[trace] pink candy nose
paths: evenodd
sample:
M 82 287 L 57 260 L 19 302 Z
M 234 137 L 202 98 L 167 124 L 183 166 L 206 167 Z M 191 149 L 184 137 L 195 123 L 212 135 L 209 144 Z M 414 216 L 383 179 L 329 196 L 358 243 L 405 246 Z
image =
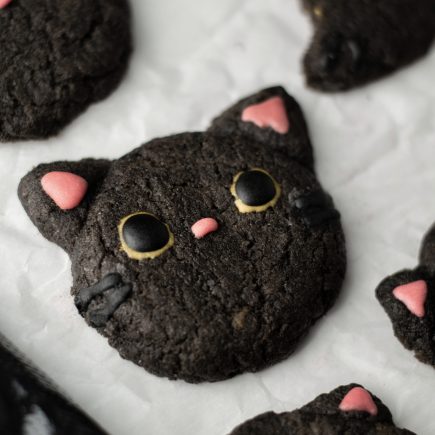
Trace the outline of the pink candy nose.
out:
M 191 229 L 194 235 L 197 239 L 200 239 L 204 237 L 210 233 L 215 231 L 218 229 L 219 225 L 217 221 L 213 218 L 202 218 L 192 225 Z

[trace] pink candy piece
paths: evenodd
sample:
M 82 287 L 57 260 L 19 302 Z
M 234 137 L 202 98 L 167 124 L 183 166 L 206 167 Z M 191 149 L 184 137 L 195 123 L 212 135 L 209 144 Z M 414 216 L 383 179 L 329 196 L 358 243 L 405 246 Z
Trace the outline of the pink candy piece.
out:
M 61 210 L 70 210 L 76 208 L 80 203 L 86 194 L 88 187 L 87 181 L 83 178 L 75 174 L 69 172 L 65 172 L 53 171 L 55 172 L 50 172 L 43 176 L 41 180 L 41 184 L 44 191 L 56 204 Z
M 261 128 L 265 128 L 269 127 L 281 134 L 286 134 L 289 130 L 290 126 L 284 102 L 282 98 L 277 96 L 278 97 L 273 97 L 261 103 L 249 106 L 242 111 L 242 121 L 247 122 L 251 122 Z
M 408 309 L 411 313 L 420 318 L 423 318 L 425 315 L 425 304 L 427 296 L 427 284 L 424 280 L 420 280 L 411 283 L 396 287 L 393 291 L 394 297 L 403 303 Z
M 191 229 L 194 235 L 197 239 L 200 239 L 204 237 L 210 233 L 216 231 L 219 227 L 218 223 L 215 219 L 211 218 L 205 218 L 198 220 L 191 228 Z
M 378 414 L 378 408 L 374 402 L 372 397 L 368 391 L 361 387 L 355 387 L 348 392 L 343 399 L 339 406 L 339 410 L 346 412 L 355 411 L 366 412 L 374 416 Z
M 10 3 L 11 3 L 12 0 L 0 0 L 0 9 L 4 8 L 5 7 Z

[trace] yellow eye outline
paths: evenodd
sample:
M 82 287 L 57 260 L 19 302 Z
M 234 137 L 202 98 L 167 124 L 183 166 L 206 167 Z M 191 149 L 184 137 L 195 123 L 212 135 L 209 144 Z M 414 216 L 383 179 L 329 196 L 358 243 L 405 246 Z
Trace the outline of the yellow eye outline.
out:
M 235 204 L 240 213 L 262 212 L 266 210 L 271 207 L 274 207 L 281 195 L 282 191 L 280 184 L 275 180 L 273 176 L 263 169 L 254 167 L 245 171 L 241 171 L 234 177 L 233 182 L 230 188 L 230 193 L 234 196 L 235 200 Z M 238 196 L 236 190 L 236 185 L 238 180 L 242 174 L 250 171 L 256 171 L 261 172 L 267 175 L 272 181 L 274 185 L 276 193 L 274 197 L 270 201 L 265 204 L 257 206 L 250 206 L 244 203 Z
M 158 250 L 146 252 L 140 252 L 130 248 L 126 243 L 123 236 L 123 229 L 124 225 L 131 217 L 139 215 L 148 215 L 153 217 L 161 222 L 154 214 L 146 212 L 135 212 L 121 219 L 118 225 L 118 232 L 121 243 L 121 250 L 125 252 L 129 258 L 136 260 L 150 259 L 154 259 L 161 255 L 166 251 L 171 248 L 174 244 L 174 236 L 167 224 L 162 222 L 166 226 L 169 236 L 168 241 L 166 245 Z

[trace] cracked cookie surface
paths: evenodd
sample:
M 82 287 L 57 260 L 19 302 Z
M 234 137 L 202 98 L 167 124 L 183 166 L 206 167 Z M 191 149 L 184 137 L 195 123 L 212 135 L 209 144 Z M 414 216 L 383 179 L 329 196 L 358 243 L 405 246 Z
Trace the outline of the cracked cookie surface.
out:
M 327 435 L 345 434 L 350 435 L 416 435 L 409 430 L 397 428 L 394 423 L 390 411 L 380 400 L 362 387 L 356 384 L 339 387 L 327 394 L 322 394 L 310 403 L 295 411 L 278 414 L 271 412 L 260 415 L 244 423 L 235 429 L 230 435 L 314 435 L 318 434 Z
M 0 93 L 2 100 L 0 111 L 0 141 L 11 141 L 46 138 L 56 134 L 67 124 L 86 109 L 90 104 L 106 97 L 116 88 L 126 69 L 131 48 L 130 15 L 127 0 L 14 0 L 0 9 Z
M 34 223 L 45 237 L 63 247 L 71 256 L 74 281 L 72 291 L 87 322 L 94 325 L 123 356 L 157 375 L 194 382 L 222 380 L 243 372 L 260 370 L 289 356 L 311 327 L 334 303 L 343 281 L 346 260 L 343 234 L 339 216 L 330 197 L 323 191 L 314 173 L 312 149 L 303 115 L 297 103 L 280 86 L 262 91 L 241 101 L 218 117 L 205 133 L 185 133 L 151 141 L 116 161 L 88 160 L 40 165 L 22 179 L 19 189 L 21 202 Z M 53 171 L 73 173 L 87 181 L 88 190 L 81 203 L 73 210 L 61 210 L 47 192 L 57 199 L 82 194 L 84 183 L 69 188 L 62 183 L 44 191 L 39 180 Z M 92 314 L 102 308 L 108 321 L 95 325 Z M 289 127 L 287 133 L 281 128 L 284 116 Z M 237 206 L 244 202 L 250 206 L 241 212 Z M 114 304 L 109 301 L 112 290 L 116 288 Z M 242 172 L 249 177 L 235 177 Z M 202 227 L 199 235 L 196 223 Z
M 425 55 L 433 44 L 435 37 L 435 3 L 431 0 L 421 0 L 417 3 L 413 0 L 302 0 L 303 5 L 311 16 L 315 30 L 311 44 L 304 58 L 304 66 L 307 84 L 311 87 L 325 91 L 337 91 L 346 90 L 385 76 L 409 64 Z

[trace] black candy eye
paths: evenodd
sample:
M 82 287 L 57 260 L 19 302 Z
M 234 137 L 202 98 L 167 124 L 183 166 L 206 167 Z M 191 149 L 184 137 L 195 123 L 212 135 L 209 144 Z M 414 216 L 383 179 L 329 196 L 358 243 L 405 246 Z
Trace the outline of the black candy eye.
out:
M 231 192 L 236 199 L 235 203 L 241 213 L 260 212 L 275 205 L 281 193 L 280 185 L 273 179 L 273 177 L 264 170 L 256 168 L 237 174 L 231 187 Z
M 122 219 L 118 227 L 122 248 L 130 258 L 138 260 L 155 258 L 160 255 L 172 246 L 174 242 L 174 238 L 167 225 L 162 222 L 153 215 L 145 212 L 137 212 Z
M 269 175 L 261 171 L 255 170 L 251 170 L 241 174 L 238 178 L 235 185 L 236 193 L 243 203 L 249 206 L 260 206 L 266 204 L 274 198 L 276 194 L 275 184 Z

